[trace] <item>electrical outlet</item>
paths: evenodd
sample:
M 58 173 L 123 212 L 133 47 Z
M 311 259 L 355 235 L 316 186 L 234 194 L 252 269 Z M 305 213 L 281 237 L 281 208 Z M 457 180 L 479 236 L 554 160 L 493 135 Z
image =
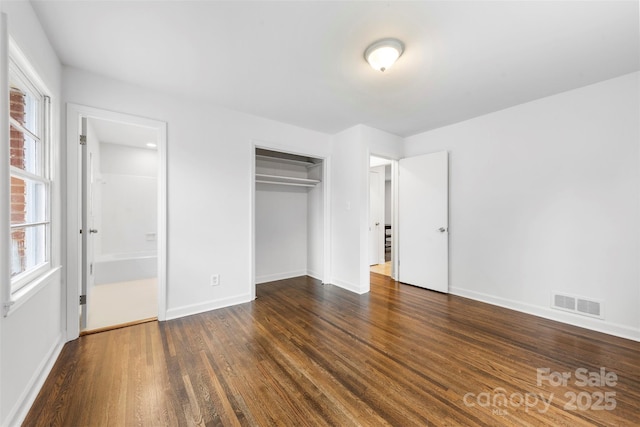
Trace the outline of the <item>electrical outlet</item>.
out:
M 211 274 L 210 285 L 213 286 L 218 286 L 220 283 L 220 275 L 218 274 L 213 274 L 212 276 Z

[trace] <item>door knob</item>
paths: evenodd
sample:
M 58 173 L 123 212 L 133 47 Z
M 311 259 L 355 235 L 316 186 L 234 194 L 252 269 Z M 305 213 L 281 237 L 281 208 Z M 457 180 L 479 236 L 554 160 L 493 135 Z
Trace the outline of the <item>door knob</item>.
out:
M 96 229 L 91 229 L 89 230 L 90 234 L 93 234 L 98 233 L 98 230 Z
M 442 227 L 441 227 L 437 230 L 440 231 L 442 233 L 446 231 L 446 228 Z

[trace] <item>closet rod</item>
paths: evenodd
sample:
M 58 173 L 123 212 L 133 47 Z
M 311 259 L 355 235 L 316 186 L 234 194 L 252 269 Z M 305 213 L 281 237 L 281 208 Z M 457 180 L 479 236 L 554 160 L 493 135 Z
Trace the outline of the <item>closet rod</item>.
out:
M 320 180 L 310 179 L 306 178 L 302 178 L 291 176 L 280 175 L 276 175 L 260 174 L 256 173 L 255 178 L 259 180 L 272 181 L 284 182 L 289 183 L 295 183 L 316 184 L 320 182 Z

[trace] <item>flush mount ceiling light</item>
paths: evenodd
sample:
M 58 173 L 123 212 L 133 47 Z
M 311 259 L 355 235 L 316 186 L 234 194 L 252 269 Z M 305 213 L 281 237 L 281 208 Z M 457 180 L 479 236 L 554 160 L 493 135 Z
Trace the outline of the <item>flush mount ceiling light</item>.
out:
M 367 62 L 376 70 L 383 72 L 392 66 L 398 58 L 403 54 L 404 46 L 402 42 L 396 39 L 390 38 L 377 41 L 372 44 L 365 50 L 364 55 Z

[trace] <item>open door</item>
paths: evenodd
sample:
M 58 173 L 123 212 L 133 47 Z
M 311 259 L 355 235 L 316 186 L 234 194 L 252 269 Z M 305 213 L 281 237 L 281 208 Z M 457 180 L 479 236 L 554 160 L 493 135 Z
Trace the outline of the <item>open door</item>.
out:
M 448 293 L 448 153 L 445 151 L 436 153 L 401 159 L 399 163 L 398 227 L 399 249 L 399 281 L 405 283 L 444 293 Z
M 89 175 L 90 173 L 89 150 L 86 137 L 87 133 L 87 117 L 81 117 L 81 196 L 82 200 L 81 209 L 81 265 L 80 298 L 79 302 L 80 306 L 80 331 L 84 331 L 87 326 L 87 293 L 90 276 L 90 263 L 92 256 L 90 252 L 91 245 L 90 240 L 91 231 L 89 222 L 90 220 L 90 214 L 89 210 L 90 206 L 90 182 Z

